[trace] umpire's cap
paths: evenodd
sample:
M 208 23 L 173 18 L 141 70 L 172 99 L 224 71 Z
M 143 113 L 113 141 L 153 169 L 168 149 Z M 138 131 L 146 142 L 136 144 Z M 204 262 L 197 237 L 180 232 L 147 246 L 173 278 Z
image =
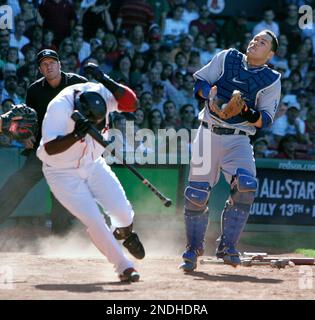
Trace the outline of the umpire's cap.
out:
M 59 61 L 59 57 L 56 51 L 49 49 L 45 49 L 41 51 L 37 54 L 37 62 L 39 66 L 41 62 L 41 61 L 46 58 L 52 58 L 58 61 Z
M 81 92 L 79 91 L 75 91 L 74 103 L 74 107 L 84 116 L 92 122 L 97 123 L 105 119 L 107 108 L 106 103 L 102 96 L 98 92 L 86 90 Z

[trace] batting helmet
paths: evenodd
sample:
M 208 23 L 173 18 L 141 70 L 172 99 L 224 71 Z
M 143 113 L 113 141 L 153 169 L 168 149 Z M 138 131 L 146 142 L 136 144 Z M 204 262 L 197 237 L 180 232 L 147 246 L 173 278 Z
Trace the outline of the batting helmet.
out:
M 89 120 L 94 123 L 100 122 L 105 118 L 107 110 L 106 102 L 100 94 L 94 91 L 81 91 L 75 92 L 74 105 L 77 110 L 84 116 Z

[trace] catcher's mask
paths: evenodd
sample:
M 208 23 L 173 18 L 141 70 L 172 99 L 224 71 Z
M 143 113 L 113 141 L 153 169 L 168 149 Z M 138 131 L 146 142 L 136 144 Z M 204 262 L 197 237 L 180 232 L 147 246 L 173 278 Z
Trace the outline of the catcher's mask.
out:
M 75 109 L 79 111 L 84 116 L 93 123 L 98 123 L 105 119 L 106 114 L 107 110 L 106 102 L 101 95 L 94 91 L 74 91 L 74 105 Z

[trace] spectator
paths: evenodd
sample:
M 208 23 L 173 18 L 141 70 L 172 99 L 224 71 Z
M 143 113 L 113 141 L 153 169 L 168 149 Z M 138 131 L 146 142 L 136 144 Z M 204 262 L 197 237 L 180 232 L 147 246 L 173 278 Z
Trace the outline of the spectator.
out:
M 11 110 L 12 109 L 12 105 L 14 105 L 14 101 L 12 99 L 8 98 L 8 99 L 3 100 L 1 104 L 1 110 L 0 114 L 3 114 Z
M 164 118 L 164 122 L 165 128 L 172 128 L 176 130 L 178 130 L 180 127 L 180 119 L 179 119 L 177 110 L 175 104 L 172 100 L 168 100 L 164 102 L 163 107 L 163 112 L 165 116 Z
M 134 111 L 135 118 L 134 123 L 135 129 L 135 133 L 139 130 L 144 128 L 145 118 L 145 111 L 141 108 L 137 108 L 135 112 Z
M 75 52 L 78 53 L 78 59 L 80 62 L 81 63 L 90 56 L 91 52 L 90 44 L 84 41 L 82 36 L 80 35 L 78 35 L 73 37 L 73 47 Z
M 88 42 L 84 41 L 83 36 L 84 30 L 82 25 L 77 24 L 73 27 L 71 35 L 74 51 L 78 53 L 78 55 L 80 62 L 81 62 L 91 55 L 91 50 L 90 45 Z
M 187 25 L 183 19 L 184 7 L 183 5 L 177 5 L 174 9 L 172 18 L 168 18 L 166 19 L 165 28 L 163 32 L 166 42 L 167 40 L 170 44 L 174 44 L 180 40 L 180 36 L 183 34 L 188 34 L 189 30 L 189 26 Z
M 244 41 L 244 37 L 245 35 L 249 30 L 247 19 L 247 15 L 244 11 L 240 11 L 236 16 L 232 16 L 231 18 L 227 19 L 225 23 L 223 24 L 222 29 L 220 33 L 221 43 L 222 48 L 223 47 L 223 43 L 225 48 L 234 47 L 240 48 L 241 45 Z
M 143 53 L 147 52 L 149 49 L 149 45 L 144 39 L 144 31 L 142 26 L 140 25 L 136 25 L 132 31 L 131 30 L 130 39 L 131 44 L 134 52 Z
M 170 9 L 169 4 L 167 0 L 147 0 L 148 3 L 151 7 L 152 8 L 154 17 L 156 22 L 159 26 L 161 30 L 164 30 L 166 18 L 168 13 Z
M 173 64 L 169 63 L 164 63 L 163 68 L 161 75 L 161 79 L 164 81 L 171 82 L 174 70 Z
M 313 145 L 313 149 L 315 149 L 315 105 L 314 105 L 308 109 L 307 116 L 305 123 L 306 127 L 306 130 L 305 130 L 308 136 L 309 140 Z
M 274 11 L 270 8 L 265 8 L 263 12 L 263 20 L 255 26 L 252 32 L 252 34 L 253 36 L 261 32 L 262 31 L 267 29 L 271 31 L 278 37 L 280 33 L 279 31 L 279 27 L 278 23 L 274 21 L 275 16 Z
M 130 52 L 131 44 L 127 36 L 127 32 L 126 30 L 122 30 L 118 32 L 116 36 L 117 40 L 117 51 L 119 54 L 119 56 L 129 54 L 131 57 Z
M 0 29 L 0 59 L 3 60 L 4 60 L 7 54 L 8 48 L 11 46 L 9 45 L 10 39 L 10 35 L 9 30 L 5 29 Z M 0 67 L 2 67 L 1 65 L 0 63 Z
M 5 65 L 4 63 L 3 72 L 3 78 L 7 78 L 5 77 L 12 75 L 16 76 L 17 74 L 17 68 L 15 64 L 11 63 L 6 63 Z
M 195 116 L 195 110 L 192 104 L 185 104 L 180 108 L 181 128 L 184 128 L 189 130 L 193 129 L 197 129 L 199 126 L 199 122 Z
M 297 100 L 299 103 L 301 108 L 300 113 L 300 117 L 305 121 L 307 118 L 307 114 L 309 109 L 308 100 L 307 94 L 305 90 L 302 89 L 297 95 Z
M 172 61 L 174 61 L 177 54 L 178 53 L 180 52 L 184 54 L 186 58 L 187 63 L 190 57 L 190 54 L 193 47 L 193 43 L 194 41 L 192 36 L 188 34 L 183 34 L 180 38 L 180 40 L 179 47 L 172 50 L 171 54 L 173 58 L 172 57 Z
M 153 69 L 157 70 L 157 71 L 160 75 L 161 76 L 163 69 L 163 64 L 160 60 L 156 59 L 152 59 L 150 62 L 149 60 L 148 69 Z
M 288 106 L 287 113 L 274 121 L 272 128 L 272 133 L 274 137 L 276 144 L 280 143 L 281 138 L 288 134 L 295 135 L 300 143 L 305 142 L 304 133 L 305 135 L 305 122 L 299 117 L 300 105 L 296 102 L 291 102 Z
M 253 144 L 254 156 L 256 159 L 259 158 L 266 158 L 271 157 L 276 155 L 276 152 L 275 152 L 268 150 L 268 140 L 263 137 L 256 139 Z
M 30 42 L 30 40 L 26 37 L 24 35 L 26 29 L 24 20 L 23 20 L 19 17 L 18 16 L 15 20 L 15 31 L 10 36 L 10 47 L 16 47 L 20 50 L 21 50 L 23 46 L 24 46 Z
M 286 114 L 287 110 L 288 109 L 286 104 L 281 100 L 278 107 L 274 117 L 274 121 L 282 116 Z
M 177 71 L 175 73 L 174 71 L 174 76 L 172 80 L 172 83 L 174 87 L 178 90 L 180 90 L 182 88 L 184 81 L 184 76 L 181 72 Z
M 97 0 L 94 6 L 89 7 L 83 16 L 82 20 L 82 24 L 84 31 L 84 40 L 88 42 L 91 38 L 95 37 L 97 29 L 99 28 L 103 29 L 106 33 L 114 31 L 114 27 L 109 10 L 111 5 L 111 1 L 107 0 Z
M 74 51 L 73 42 L 71 38 L 70 37 L 66 37 L 61 43 L 59 47 L 59 51 L 58 53 L 61 58 L 62 59 L 67 57 L 70 53 Z
M 159 71 L 159 70 L 153 68 L 148 70 L 144 77 L 144 80 L 143 87 L 145 91 L 152 91 L 153 85 L 156 82 L 161 80 L 161 74 Z
M 130 81 L 131 61 L 130 57 L 126 55 L 122 56 L 117 60 L 116 65 L 113 70 L 110 74 L 112 78 L 118 82 L 120 82 L 129 85 Z
M 183 84 L 182 88 L 178 91 L 178 93 L 176 97 L 174 97 L 174 100 L 177 106 L 182 106 L 187 104 L 191 105 L 194 109 L 195 116 L 198 112 L 198 104 L 197 100 L 194 95 L 193 89 L 194 85 L 195 82 L 193 77 L 192 74 L 186 73 L 188 74 L 184 75 Z
M 20 16 L 24 21 L 25 22 L 25 26 L 26 34 L 28 34 L 32 32 L 32 27 L 36 25 L 42 25 L 43 22 L 41 17 L 38 11 L 35 7 L 32 0 L 20 0 L 21 10 Z
M 140 108 L 144 109 L 145 115 L 146 120 L 149 113 L 152 109 L 153 101 L 152 97 L 152 93 L 148 91 L 145 91 L 141 94 L 140 99 Z M 148 126 L 147 122 L 146 124 L 145 122 L 144 127 L 147 128 Z
M 195 29 L 196 34 L 201 34 L 206 37 L 207 37 L 216 33 L 216 26 L 212 19 L 210 17 L 210 13 L 208 8 L 206 4 L 204 4 L 200 7 L 199 14 L 200 14 L 199 18 L 195 19 L 196 20 L 191 21 L 189 28 L 194 30 Z
M 124 3 L 120 8 L 118 15 L 117 22 L 117 30 L 123 29 L 131 32 L 136 25 L 141 25 L 146 34 L 150 26 L 154 21 L 154 17 L 152 9 L 150 5 L 144 0 L 129 0 Z
M 305 78 L 308 72 L 311 67 L 312 59 L 313 58 L 309 57 L 308 53 L 305 48 L 301 47 L 298 51 L 299 69 L 300 73 L 302 78 Z
M 57 49 L 57 48 L 54 43 L 54 33 L 50 30 L 45 30 L 43 36 L 42 48 L 40 49 L 50 49 L 56 51 Z
M 289 43 L 286 35 L 284 34 L 280 34 L 278 38 L 279 44 L 279 46 L 283 45 L 288 46 Z
M 282 44 L 281 46 L 280 44 L 276 53 L 272 58 L 270 61 L 270 63 L 275 67 L 273 68 L 278 68 L 279 66 L 285 69 L 285 71 L 288 70 L 289 67 L 287 58 L 287 46 Z
M 148 33 L 148 37 L 149 41 L 153 40 L 160 41 L 162 36 L 161 33 L 161 29 L 159 25 L 155 23 L 153 23 L 149 28 Z
M 201 52 L 200 58 L 202 66 L 203 65 L 205 65 L 210 62 L 215 55 L 223 49 L 218 48 L 218 44 L 217 39 L 215 36 L 209 36 L 206 40 L 206 50 Z
M 2 89 L 1 96 L 1 104 L 4 100 L 9 99 L 10 99 L 14 101 L 14 104 L 18 104 L 22 102 L 21 101 L 19 97 L 18 97 L 16 93 L 17 85 L 17 76 L 15 75 L 8 75 L 4 80 L 4 88 Z
M 280 139 L 278 150 L 279 151 L 277 155 L 275 155 L 275 158 L 286 159 L 297 160 L 302 159 L 307 160 L 311 160 L 312 158 L 304 152 L 299 152 L 297 149 L 298 143 L 297 145 L 298 140 L 296 136 L 297 135 L 288 134 L 284 136 Z
M 153 109 L 149 112 L 148 117 L 148 128 L 154 132 L 156 138 L 157 138 L 158 132 L 159 129 L 163 129 L 164 128 L 163 117 L 162 113 L 160 110 L 156 109 Z
M 300 30 L 298 21 L 299 19 L 298 7 L 294 4 L 290 4 L 287 8 L 286 13 L 287 13 L 287 17 L 284 21 L 280 23 L 280 27 L 281 33 L 286 35 L 288 40 L 288 52 L 291 53 L 295 52 L 297 47 L 298 47 L 301 42 L 301 36 L 300 34 L 301 30 Z
M 91 38 L 89 42 L 91 53 L 93 53 L 97 47 L 101 46 L 102 44 L 102 42 L 97 38 Z
M 188 62 L 187 71 L 188 73 L 193 74 L 198 70 L 202 68 L 203 64 L 202 64 L 200 59 L 200 55 L 199 51 L 195 50 L 192 50 L 190 56 L 190 58 Z
M 149 61 L 153 59 L 160 59 L 163 63 L 167 61 L 170 61 L 170 56 L 171 48 L 161 44 L 161 40 L 159 40 L 156 38 L 152 38 L 150 39 L 149 40 L 149 49 L 146 53 L 146 60 Z
M 176 67 L 175 72 L 179 72 L 183 74 L 184 76 L 187 72 L 187 69 L 188 59 L 184 53 L 180 51 L 175 55 L 175 63 Z
M 164 85 L 162 81 L 158 81 L 154 83 L 152 89 L 152 99 L 153 101 L 152 108 L 159 110 L 163 115 L 163 106 L 166 100 L 164 97 Z
M 313 7 L 313 15 L 312 24 L 307 28 L 303 29 L 301 33 L 302 39 L 309 38 L 312 40 L 313 55 L 315 55 L 315 31 L 314 33 L 315 27 L 315 11 Z
M 75 12 L 75 16 L 76 16 L 75 20 L 77 24 L 82 24 L 83 16 L 87 9 L 88 8 L 83 8 L 83 6 L 82 5 L 84 1 L 78 0 L 73 0 L 74 8 Z M 95 5 L 95 1 L 93 0 L 94 2 Z
M 288 64 L 288 69 L 286 73 L 285 72 L 285 77 L 289 77 L 289 76 L 291 72 L 291 70 L 298 69 L 299 67 L 299 62 L 298 57 L 296 53 L 293 53 L 289 55 Z
M 292 87 L 290 93 L 296 95 L 302 90 L 302 77 L 300 71 L 296 69 L 291 71 L 289 78 L 292 84 Z
M 195 1 L 193 0 L 186 0 L 185 7 L 183 15 L 183 19 L 186 24 L 189 25 L 192 21 L 200 19 L 199 18 L 199 14 L 197 5 Z
M 77 52 L 74 51 L 67 55 L 68 66 L 68 70 L 69 69 L 71 73 L 76 73 L 78 74 L 80 70 L 80 63 Z
M 132 86 L 134 86 L 141 83 L 142 81 L 142 77 L 145 72 L 145 60 L 143 54 L 139 53 L 135 53 L 135 54 L 132 60 L 130 77 L 130 81 Z
M 68 0 L 45 0 L 41 2 L 38 9 L 40 14 L 43 19 L 43 28 L 53 30 L 55 37 L 55 44 L 58 46 L 64 38 L 70 36 L 71 30 L 74 25 L 76 16 L 75 15 L 74 5 Z
M 27 67 L 25 76 L 30 82 L 31 83 L 38 79 L 38 66 L 34 63 L 30 64 Z
M 37 51 L 41 51 L 42 47 L 43 31 L 42 27 L 40 25 L 36 25 L 32 27 L 32 32 L 30 35 L 30 43 Z
M 202 33 L 198 33 L 195 38 L 193 49 L 197 50 L 201 55 L 201 52 L 205 50 L 206 44 L 206 38 Z
M 103 46 L 98 46 L 93 53 L 93 56 L 92 56 L 96 61 L 97 59 L 97 63 L 102 71 L 106 73 L 108 73 L 112 72 L 113 67 L 112 63 L 107 60 L 106 56 L 106 52 Z

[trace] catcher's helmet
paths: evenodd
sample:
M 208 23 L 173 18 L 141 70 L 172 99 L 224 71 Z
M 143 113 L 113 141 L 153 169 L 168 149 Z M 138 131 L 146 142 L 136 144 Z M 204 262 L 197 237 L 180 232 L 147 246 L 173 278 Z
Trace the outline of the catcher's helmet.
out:
M 104 120 L 106 115 L 107 109 L 106 103 L 102 96 L 98 93 L 94 91 L 78 91 L 75 92 L 74 103 L 75 108 L 84 116 L 89 120 L 94 123 L 100 122 L 100 121 Z

